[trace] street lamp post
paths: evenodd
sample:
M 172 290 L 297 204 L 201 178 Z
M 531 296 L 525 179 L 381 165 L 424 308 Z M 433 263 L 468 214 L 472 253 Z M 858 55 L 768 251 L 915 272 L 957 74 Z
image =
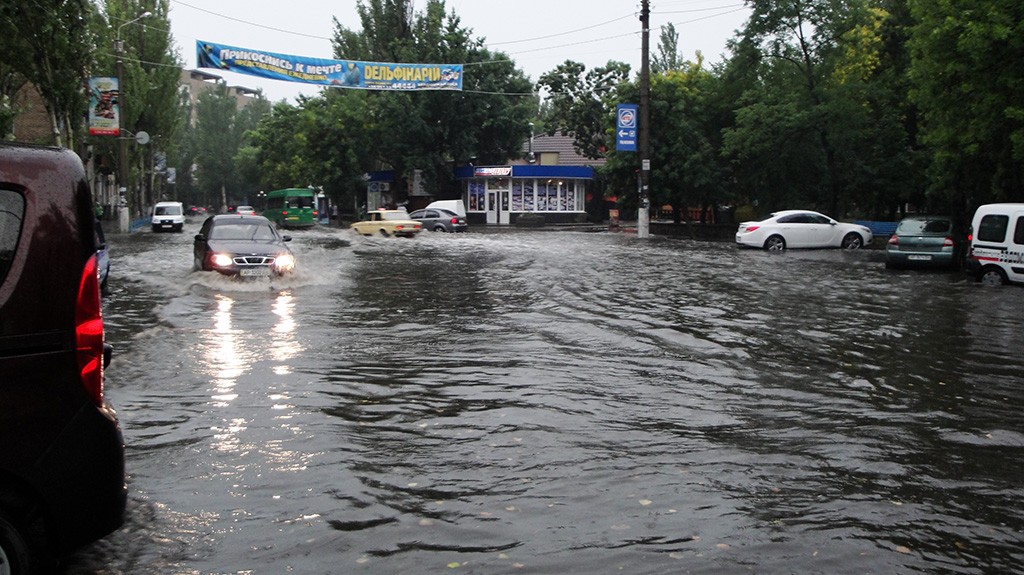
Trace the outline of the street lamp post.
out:
M 117 28 L 114 48 L 115 48 L 118 85 L 118 177 L 119 197 L 126 197 L 128 174 L 126 141 L 124 133 L 125 109 L 125 94 L 123 62 L 123 42 L 121 38 L 121 31 L 123 27 L 150 16 L 152 12 L 146 11 L 137 17 L 118 26 Z
M 528 160 L 530 164 L 536 164 L 536 156 L 533 149 L 534 139 L 534 123 L 530 122 L 529 124 L 531 132 L 529 141 Z

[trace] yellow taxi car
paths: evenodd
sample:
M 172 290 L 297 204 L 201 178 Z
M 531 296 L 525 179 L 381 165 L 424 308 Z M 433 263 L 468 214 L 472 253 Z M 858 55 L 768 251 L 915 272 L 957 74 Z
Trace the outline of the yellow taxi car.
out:
M 422 229 L 422 223 L 411 219 L 405 210 L 376 210 L 368 213 L 366 219 L 352 224 L 349 228 L 364 236 L 371 236 L 377 234 L 387 237 L 391 235 L 407 237 L 415 237 Z

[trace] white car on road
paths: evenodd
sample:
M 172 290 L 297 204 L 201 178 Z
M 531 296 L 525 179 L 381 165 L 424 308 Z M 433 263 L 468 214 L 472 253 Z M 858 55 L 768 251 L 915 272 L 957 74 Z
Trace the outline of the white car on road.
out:
M 827 216 L 816 212 L 803 210 L 787 210 L 773 213 L 769 218 L 759 221 L 740 222 L 736 237 L 737 246 L 744 247 L 763 248 L 770 251 L 779 251 L 789 248 L 830 248 L 859 249 L 872 242 L 873 234 L 867 227 L 856 224 L 839 222 Z

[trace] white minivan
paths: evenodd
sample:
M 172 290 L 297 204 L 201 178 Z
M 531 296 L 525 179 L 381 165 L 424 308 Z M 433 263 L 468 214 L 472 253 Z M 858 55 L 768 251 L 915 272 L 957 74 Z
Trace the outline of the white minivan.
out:
M 151 223 L 153 233 L 164 231 L 182 232 L 185 219 L 183 203 L 179 202 L 158 202 L 153 209 Z
M 999 285 L 1011 282 L 1024 284 L 1024 203 L 1000 203 L 983 205 L 977 209 L 972 221 L 967 258 L 967 271 L 980 282 L 990 285 Z

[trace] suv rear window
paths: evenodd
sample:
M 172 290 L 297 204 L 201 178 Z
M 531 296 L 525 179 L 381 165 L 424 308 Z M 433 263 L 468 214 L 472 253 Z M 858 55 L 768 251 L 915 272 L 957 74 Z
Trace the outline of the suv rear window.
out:
M 977 236 L 977 241 L 994 242 L 1001 242 L 1005 241 L 1009 218 L 1007 215 L 985 215 L 982 219 L 979 225 Z
M 14 257 L 20 235 L 24 214 L 24 199 L 21 194 L 10 190 L 0 189 L 0 284 L 2 284 L 8 272 Z

